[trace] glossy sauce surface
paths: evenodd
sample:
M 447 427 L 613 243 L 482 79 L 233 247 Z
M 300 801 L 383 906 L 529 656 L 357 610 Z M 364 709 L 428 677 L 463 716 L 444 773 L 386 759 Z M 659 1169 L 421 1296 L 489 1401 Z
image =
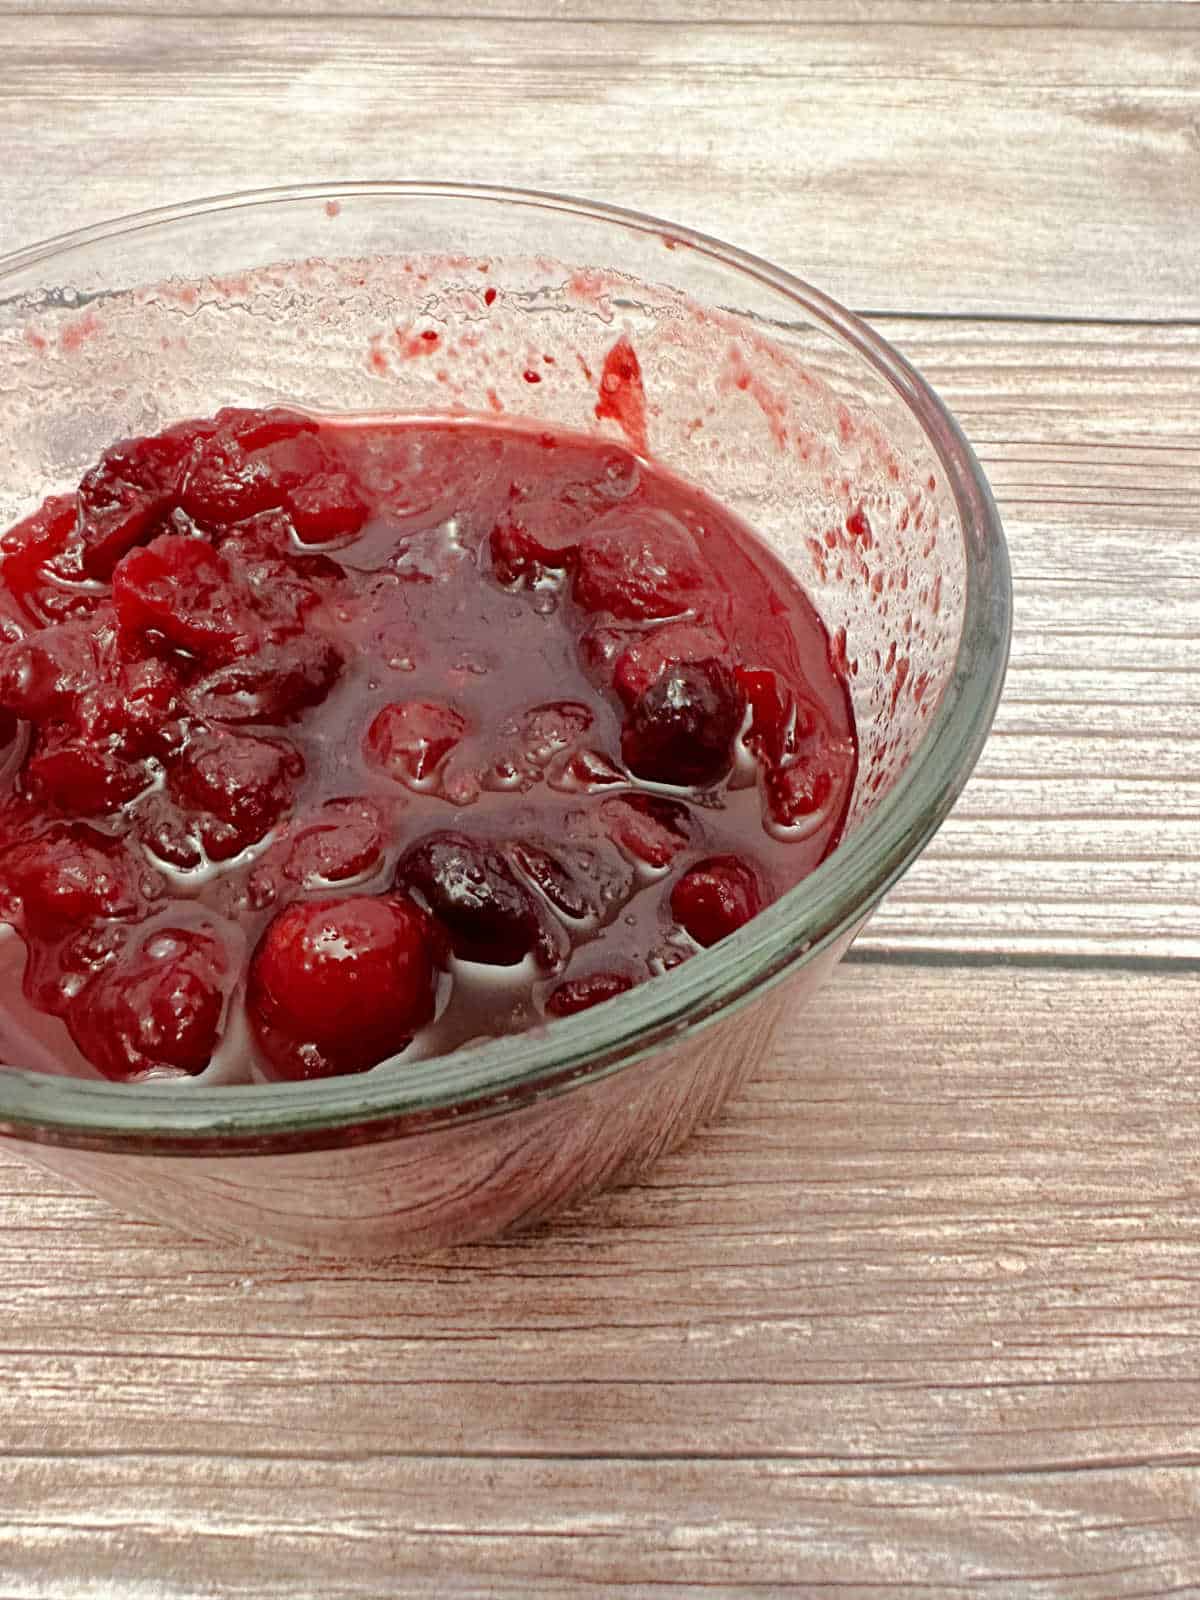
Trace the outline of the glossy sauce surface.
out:
M 62 1020 L 71 1066 L 112 1076 L 306 1077 L 361 1071 L 395 1055 L 434 1055 L 481 1036 L 517 1031 L 613 998 L 724 937 L 811 870 L 838 841 L 854 783 L 856 751 L 850 700 L 821 621 L 797 585 L 747 529 L 710 499 L 627 449 L 602 441 L 463 420 L 319 423 L 295 413 L 237 411 L 113 448 L 73 494 L 52 501 L 0 540 L 0 913 L 25 941 L 23 993 L 4 1002 Z

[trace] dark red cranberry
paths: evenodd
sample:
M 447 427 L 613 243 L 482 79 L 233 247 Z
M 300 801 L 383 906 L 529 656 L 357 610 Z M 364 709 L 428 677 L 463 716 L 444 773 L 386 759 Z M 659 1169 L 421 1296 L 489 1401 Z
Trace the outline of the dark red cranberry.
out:
M 585 863 L 579 863 L 575 871 L 561 859 L 567 853 L 561 849 L 556 853 L 529 842 L 522 841 L 512 845 L 512 858 L 525 876 L 563 917 L 575 921 L 582 921 L 596 914 L 600 907 L 599 885 Z
M 632 977 L 619 973 L 601 972 L 566 980 L 549 995 L 544 1007 L 546 1014 L 556 1019 L 576 1014 L 631 990 L 635 986 Z
M 84 987 L 120 959 L 128 948 L 132 932 L 130 924 L 110 921 L 98 921 L 61 931 L 59 936 L 49 939 L 27 937 L 23 992 L 31 1004 L 50 1016 L 66 1017 Z
M 541 943 L 542 931 L 536 909 L 527 892 L 516 881 L 499 851 L 450 831 L 430 834 L 408 849 L 399 862 L 395 882 L 419 895 L 447 932 L 454 954 L 465 960 L 500 966 L 516 965 Z
M 148 757 L 165 758 L 174 750 L 183 734 L 176 720 L 181 710 L 181 683 L 174 664 L 154 658 L 120 664 L 114 682 L 100 682 L 76 700 L 70 720 L 85 742 L 102 746 L 127 759 Z
M 425 913 L 403 896 L 357 897 L 295 903 L 276 916 L 263 935 L 251 961 L 248 988 L 248 1014 L 272 1076 L 290 1080 L 363 1072 L 404 1049 L 434 1015 L 437 978 L 434 940 Z
M 196 1076 L 207 1068 L 219 1039 L 224 1008 L 228 958 L 220 942 L 210 933 L 167 927 L 152 931 L 132 954 L 114 962 L 84 987 L 67 1009 L 68 1027 L 81 1053 L 107 1078 L 122 1081 L 154 1075 Z
M 19 924 L 37 937 L 50 937 L 76 925 L 100 918 L 125 918 L 133 915 L 138 907 L 134 865 L 123 843 L 81 823 L 53 826 L 37 837 L 0 854 L 0 901 L 5 907 L 5 920 L 15 916 Z
M 283 741 L 265 739 L 214 727 L 194 732 L 168 774 L 168 789 L 173 799 L 185 809 L 199 813 L 198 832 L 208 856 L 214 860 L 225 860 L 258 841 L 287 814 L 296 781 L 305 768 L 300 753 Z
M 316 435 L 315 424 L 285 412 L 248 415 L 224 413 L 217 429 L 193 448 L 180 501 L 188 515 L 203 525 L 217 526 L 240 522 L 264 512 L 285 507 L 294 491 L 337 466 Z
M 704 569 L 689 532 L 669 514 L 646 509 L 622 509 L 610 513 L 592 525 L 579 547 L 572 596 L 587 611 L 604 612 L 626 621 L 642 621 L 667 618 L 702 605 L 712 586 L 712 578 Z
M 105 452 L 98 465 L 83 478 L 79 492 L 79 524 L 84 546 L 83 567 L 91 578 L 109 580 L 118 562 L 129 550 L 155 536 L 178 501 L 190 452 L 190 443 L 186 438 L 164 435 L 126 441 Z
M 287 489 L 272 470 L 272 464 L 266 452 L 255 452 L 227 434 L 219 433 L 202 441 L 193 453 L 181 495 L 181 506 L 189 516 L 202 525 L 219 525 L 238 522 L 262 512 L 281 507 Z
M 671 911 L 676 922 L 701 946 L 709 947 L 741 927 L 759 912 L 763 903 L 761 887 L 755 870 L 736 856 L 717 856 L 703 861 L 690 869 L 678 880 L 671 894 Z
M 198 715 L 232 723 L 283 723 L 322 702 L 339 677 L 344 663 L 342 653 L 333 643 L 317 634 L 303 634 L 278 643 L 265 643 L 251 654 L 222 666 L 198 679 L 189 689 L 188 700 Z
M 386 705 L 374 718 L 364 739 L 364 753 L 369 763 L 400 782 L 416 785 L 430 779 L 467 733 L 467 720 L 459 711 L 443 702 L 427 700 L 413 700 Z
M 176 869 L 187 872 L 194 871 L 204 866 L 205 858 L 194 832 L 194 819 L 180 812 L 166 793 L 158 792 L 143 798 L 136 809 L 133 820 L 133 831 L 152 859 Z
M 733 762 L 733 744 L 742 723 L 743 701 L 731 673 L 721 662 L 713 659 L 669 666 L 633 704 L 622 731 L 622 757 L 631 772 L 644 779 L 677 786 L 702 786 L 716 782 L 727 774 Z

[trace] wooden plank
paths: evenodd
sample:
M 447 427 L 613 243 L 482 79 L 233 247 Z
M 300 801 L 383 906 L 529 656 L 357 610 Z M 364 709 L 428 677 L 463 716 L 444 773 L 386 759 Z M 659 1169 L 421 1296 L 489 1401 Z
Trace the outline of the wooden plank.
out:
M 639 23 L 650 26 L 771 24 L 824 29 L 885 24 L 924 27 L 1039 29 L 1049 27 L 1089 28 L 1094 30 L 1183 29 L 1193 27 L 1198 0 L 804 0 L 802 8 L 783 0 L 454 0 L 443 18 L 486 22 Z M 334 0 L 189 0 L 168 7 L 163 0 L 54 0 L 43 6 L 31 0 L 0 0 L 0 14 L 37 15 L 219 15 L 254 16 L 279 21 L 318 16 L 342 21 L 347 15 L 409 20 L 427 18 L 435 11 L 429 0 L 357 0 L 347 7 Z
M 574 190 L 661 214 L 735 240 L 801 272 L 851 304 L 877 308 L 1151 318 L 1200 317 L 1200 292 L 1179 204 L 1194 188 L 1200 85 L 1200 29 L 901 25 L 883 22 L 837 28 L 758 23 L 647 28 L 640 24 L 342 15 L 335 31 L 323 19 L 291 15 L 277 27 L 234 16 L 37 15 L 12 15 L 0 61 L 0 145 L 7 157 L 4 247 L 117 213 L 222 189 L 301 181 L 340 172 L 364 179 L 406 173 Z M 47 73 L 53 74 L 54 116 L 46 116 Z
M 0 1592 L 26 1600 L 77 1595 L 362 1595 L 387 1592 L 558 1593 L 570 1582 L 614 1593 L 818 1592 L 824 1582 L 857 1592 L 918 1594 L 986 1581 L 1023 1596 L 1157 1595 L 1193 1581 L 1200 1558 L 1200 1453 L 1193 1421 L 1200 1398 L 1200 1213 L 1194 1176 L 1200 1129 L 1191 1040 L 1200 974 L 1146 979 L 1138 973 L 846 963 L 816 1004 L 785 1026 L 770 1065 L 725 1117 L 638 1187 L 606 1197 L 540 1234 L 408 1263 L 329 1269 L 210 1247 L 122 1218 L 7 1155 L 0 1159 L 0 1263 L 6 1306 L 0 1345 Z
M 954 815 L 921 861 L 885 903 L 863 940 L 874 948 L 1004 950 L 1129 955 L 1200 956 L 1200 593 L 1194 576 L 1200 568 L 1200 334 L 1194 329 L 885 320 L 881 328 L 936 386 L 974 442 L 997 496 L 1014 560 L 1016 611 L 1012 664 L 992 738 Z
M 403 1594 L 522 1596 L 596 1591 L 606 1596 L 811 1595 L 831 1592 L 937 1600 L 987 1584 L 1027 1600 L 1110 1600 L 1196 1592 L 1196 1473 L 1191 1465 L 1099 1471 L 1085 1496 L 1055 1476 L 928 1481 L 813 1478 L 801 1468 L 775 1462 L 468 1462 L 373 1456 L 349 1461 L 255 1458 L 208 1463 L 166 1454 L 155 1458 L 14 1459 L 0 1466 L 0 1491 L 11 1510 L 1 1542 L 11 1600 L 63 1600 L 62 1574 L 87 1584 L 72 1595 L 320 1597 L 324 1600 Z

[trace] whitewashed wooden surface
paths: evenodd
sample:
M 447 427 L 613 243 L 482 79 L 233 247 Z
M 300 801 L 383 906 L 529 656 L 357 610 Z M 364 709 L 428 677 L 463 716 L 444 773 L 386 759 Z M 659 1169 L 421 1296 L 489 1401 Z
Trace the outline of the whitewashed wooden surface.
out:
M 0 1598 L 641 1594 L 1200 1596 L 1200 6 L 1189 3 L 981 0 L 458 0 L 452 9 L 329 0 L 77 0 L 68 8 L 0 0 L 0 250 L 118 212 L 233 187 L 333 176 L 462 176 L 555 187 L 655 210 L 754 247 L 870 312 L 955 407 L 991 475 L 1011 539 L 1019 603 L 1012 672 L 993 738 L 961 806 L 820 1001 L 782 1033 L 771 1067 L 728 1114 L 641 1187 L 606 1198 L 548 1233 L 405 1266 L 333 1272 L 210 1248 L 125 1219 L 11 1159 L 0 1167 Z

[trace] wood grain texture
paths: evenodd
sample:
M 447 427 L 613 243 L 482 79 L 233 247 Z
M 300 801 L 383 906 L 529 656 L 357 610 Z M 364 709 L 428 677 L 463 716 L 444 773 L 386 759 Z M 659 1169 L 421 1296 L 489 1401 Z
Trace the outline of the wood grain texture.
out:
M 972 438 L 995 491 L 1011 548 L 1015 588 L 1014 643 L 1008 681 L 992 737 L 957 809 L 919 863 L 884 904 L 862 941 L 869 947 L 1200 958 L 1200 477 L 1200 329 L 882 319 L 879 325 L 936 386 Z
M 1058 9 L 1059 26 L 957 25 L 953 6 L 931 21 L 842 26 L 689 20 L 688 25 L 398 15 L 277 18 L 15 14 L 6 21 L 0 63 L 0 146 L 7 162 L 1 246 L 27 244 L 64 226 L 205 193 L 336 176 L 464 178 L 582 192 L 724 235 L 799 271 L 851 305 L 876 309 L 1148 318 L 1200 318 L 1195 256 L 1177 219 L 1185 196 L 1195 194 L 1200 156 L 1200 27 L 1087 27 L 1088 8 Z M 1195 15 L 1170 6 L 1154 12 L 1159 22 Z
M 1200 1579 L 1200 1214 L 1193 1169 L 1200 1128 L 1188 1023 L 1200 1003 L 1200 974 L 1063 973 L 1027 967 L 909 967 L 851 962 L 781 1039 L 769 1068 L 726 1116 L 637 1188 L 608 1196 L 550 1231 L 402 1266 L 316 1270 L 167 1237 L 6 1160 L 0 1167 L 0 1263 L 6 1307 L 0 1343 L 0 1594 L 50 1600 L 69 1594 L 233 1595 L 616 1592 L 966 1593 L 973 1583 L 1027 1596 L 1157 1596 Z

